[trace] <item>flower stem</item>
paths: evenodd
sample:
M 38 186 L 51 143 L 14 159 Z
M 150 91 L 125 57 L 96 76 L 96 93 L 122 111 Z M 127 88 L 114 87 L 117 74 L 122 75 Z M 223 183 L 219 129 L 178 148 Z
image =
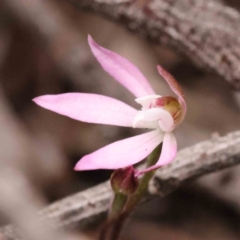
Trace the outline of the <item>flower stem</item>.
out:
M 116 193 L 114 197 L 111 209 L 109 213 L 107 221 L 105 222 L 100 231 L 100 233 L 99 240 L 105 240 L 107 236 L 107 233 L 110 228 L 119 217 L 120 219 L 120 216 L 124 207 L 126 202 L 127 202 L 128 197 L 127 196 L 120 193 Z
M 124 213 L 123 212 L 113 224 L 112 230 L 110 238 L 110 240 L 116 240 L 118 239 L 121 232 L 121 230 L 122 228 L 126 217 Z
M 110 239 L 112 240 L 116 240 L 118 239 L 123 225 L 125 220 L 144 195 L 147 189 L 150 180 L 153 176 L 155 172 L 156 171 L 151 171 L 145 173 L 140 181 L 139 185 L 136 191 L 136 192 L 129 196 L 122 212 L 118 217 L 114 223 L 112 234 Z M 149 167 L 155 164 L 158 160 L 161 152 L 162 147 L 162 143 L 160 145 L 156 147 L 152 153 L 149 156 L 147 160 L 147 167 Z
M 109 214 L 109 219 L 112 220 L 116 219 L 121 213 L 126 202 L 128 198 L 129 197 L 120 193 L 116 193 L 114 197 L 114 200 L 113 200 L 111 212 Z
M 124 211 L 126 213 L 130 213 L 140 200 L 145 193 L 147 189 L 150 179 L 152 178 L 155 173 L 155 171 L 151 171 L 145 173 L 140 181 L 139 185 L 135 193 L 130 196 L 126 204 Z M 158 160 L 161 152 L 162 146 L 162 144 L 158 145 L 149 156 L 147 160 L 147 167 L 149 167 L 155 164 Z

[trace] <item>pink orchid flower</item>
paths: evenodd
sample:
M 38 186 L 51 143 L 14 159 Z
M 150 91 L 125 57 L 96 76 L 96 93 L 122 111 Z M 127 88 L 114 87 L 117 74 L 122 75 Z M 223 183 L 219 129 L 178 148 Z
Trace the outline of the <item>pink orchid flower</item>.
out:
M 114 169 L 118 169 L 133 165 L 139 162 L 148 156 L 159 144 L 163 142 L 161 155 L 156 165 L 148 168 L 138 174 L 156 169 L 171 162 L 175 158 L 177 150 L 177 145 L 175 137 L 172 131 L 181 123 L 185 116 L 186 112 L 186 105 L 181 88 L 173 77 L 160 66 L 157 67 L 159 73 L 166 81 L 174 93 L 177 95 L 178 99 L 168 96 L 164 97 L 157 95 L 139 69 L 123 57 L 100 46 L 89 36 L 88 40 L 91 49 L 94 55 L 104 69 L 122 85 L 126 88 L 136 97 L 135 101 L 141 105 L 141 110 L 137 110 L 119 100 L 105 96 L 96 94 L 78 93 L 68 93 L 56 95 L 48 95 L 37 97 L 32 101 L 44 108 L 80 121 L 91 123 L 115 125 L 125 127 L 154 129 L 152 131 L 112 143 L 90 154 L 84 156 L 75 166 L 75 170 Z

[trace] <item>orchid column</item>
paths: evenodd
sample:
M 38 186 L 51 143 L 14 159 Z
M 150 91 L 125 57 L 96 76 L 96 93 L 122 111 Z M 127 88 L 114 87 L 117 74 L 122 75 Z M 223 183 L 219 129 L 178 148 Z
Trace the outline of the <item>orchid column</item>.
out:
M 181 88 L 173 77 L 160 66 L 156 67 L 159 73 L 166 81 L 172 90 L 177 96 L 177 98 L 170 96 L 162 96 L 155 93 L 148 81 L 138 69 L 131 63 L 123 57 L 100 46 L 89 36 L 88 40 L 92 52 L 103 68 L 106 71 L 117 81 L 131 92 L 134 96 L 136 102 L 140 104 L 140 109 L 138 110 L 116 99 L 101 95 L 96 94 L 78 93 L 67 93 L 56 95 L 48 95 L 37 97 L 32 101 L 44 108 L 80 121 L 91 123 L 114 125 L 118 126 L 149 129 L 150 131 L 140 135 L 135 136 L 115 142 L 85 156 L 76 164 L 75 169 L 77 171 L 103 169 L 111 169 L 115 170 L 122 169 L 131 169 L 131 173 L 136 178 L 140 177 L 142 174 L 151 172 L 156 169 L 171 162 L 175 158 L 177 150 L 177 144 L 173 131 L 184 119 L 186 112 L 186 105 Z M 154 155 L 154 161 L 144 170 L 138 170 L 131 167 L 145 158 L 162 143 L 161 154 Z M 118 185 L 121 186 L 121 181 Z

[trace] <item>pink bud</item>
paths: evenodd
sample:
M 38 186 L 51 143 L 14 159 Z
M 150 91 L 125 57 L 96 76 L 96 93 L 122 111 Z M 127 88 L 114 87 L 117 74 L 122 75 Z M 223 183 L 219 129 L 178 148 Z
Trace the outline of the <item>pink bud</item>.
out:
M 120 193 L 124 195 L 128 195 L 133 194 L 136 190 L 138 186 L 138 181 L 136 176 L 135 178 L 135 169 L 131 166 L 126 168 L 115 170 L 111 176 L 111 186 L 115 193 Z

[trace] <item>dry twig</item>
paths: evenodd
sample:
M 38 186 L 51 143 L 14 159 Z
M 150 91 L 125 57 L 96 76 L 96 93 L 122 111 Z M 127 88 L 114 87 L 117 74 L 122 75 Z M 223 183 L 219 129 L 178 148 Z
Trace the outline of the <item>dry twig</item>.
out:
M 223 137 L 214 138 L 200 143 L 194 146 L 181 150 L 178 154 L 176 159 L 173 163 L 158 170 L 149 188 L 150 197 L 156 194 L 164 196 L 170 193 L 180 185 L 188 180 L 235 165 L 240 164 L 240 131 L 229 134 Z M 77 224 L 82 227 L 91 224 L 100 215 L 107 211 L 112 197 L 112 193 L 108 181 L 97 186 L 59 201 L 47 207 L 40 212 L 40 218 L 45 221 L 51 221 L 54 226 L 61 227 L 72 227 Z M 3 235 L 6 230 L 4 227 L 0 233 Z
M 240 30 L 240 15 L 238 11 L 221 3 L 221 1 L 211 0 L 207 1 L 197 0 L 180 0 L 182 1 L 168 0 L 135 1 L 103 0 L 66 0 L 73 5 L 81 9 L 88 10 L 102 15 L 113 20 L 153 42 L 166 45 L 175 50 L 177 50 L 187 56 L 190 60 L 206 69 L 210 69 L 226 79 L 233 86 L 237 89 L 240 89 L 240 50 L 239 52 L 240 40 L 239 36 Z
M 43 239 L 47 240 L 54 239 L 66 239 L 66 235 L 63 236 L 64 233 L 60 233 L 52 229 L 44 222 L 39 222 L 36 215 L 39 208 L 43 206 L 42 197 L 35 191 L 30 183 L 24 168 L 22 165 L 28 159 L 38 159 L 42 158 L 34 152 L 34 148 L 31 148 L 31 141 L 25 133 L 20 123 L 16 121 L 5 100 L 1 92 L 0 103 L 0 128 L 1 136 L 0 153 L 1 157 L 0 162 L 0 211 L 8 220 L 16 225 L 22 234 L 17 231 L 11 231 L 12 227 L 6 227 L 3 232 L 0 233 L 0 239 L 8 240 L 15 239 L 20 239 L 20 235 L 24 236 L 27 239 L 38 240 Z M 72 236 L 68 236 L 68 240 L 73 240 Z
M 38 40 L 40 39 L 43 44 L 58 67 L 68 78 L 76 82 L 80 81 L 82 68 L 88 63 L 90 54 L 86 49 L 87 44 L 79 31 L 60 9 L 52 1 L 32 0 L 3 0 L 0 4 L 0 12 L 2 11 L 11 18 L 15 19 L 18 24 L 24 26 L 24 30 L 31 32 Z
M 240 66 L 239 37 L 240 29 L 239 25 L 240 15 L 238 11 L 221 3 L 221 1 L 184 0 L 178 1 L 172 0 L 130 1 L 108 0 L 66 0 L 78 8 L 95 12 L 113 20 L 153 42 L 166 45 L 175 50 L 177 50 L 187 56 L 190 60 L 206 69 L 210 69 L 223 77 L 237 89 L 240 89 Z M 88 53 L 85 49 L 85 43 L 82 37 L 54 5 L 38 0 L 3 0 L 1 3 L 18 22 L 30 27 L 29 29 L 34 29 L 45 42 L 53 57 L 61 69 L 72 79 L 78 80 L 81 72 L 81 66 L 85 65 L 88 61 Z

